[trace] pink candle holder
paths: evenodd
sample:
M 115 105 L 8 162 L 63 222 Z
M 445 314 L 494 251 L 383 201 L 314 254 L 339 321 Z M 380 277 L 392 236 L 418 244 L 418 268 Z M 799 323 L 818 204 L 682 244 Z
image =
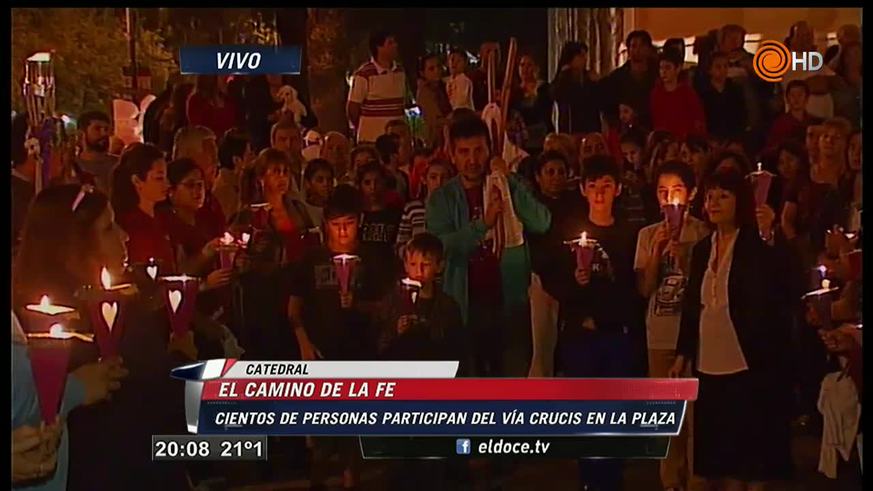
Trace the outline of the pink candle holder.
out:
M 663 209 L 670 234 L 672 240 L 677 241 L 680 239 L 681 231 L 683 226 L 686 207 L 687 206 L 679 203 L 671 203 L 664 205 Z
M 583 232 L 578 240 L 577 239 L 565 242 L 565 244 L 571 245 L 576 255 L 576 268 L 590 273 L 594 255 L 594 241 L 587 239 L 587 232 Z
M 354 270 L 360 258 L 356 255 L 340 254 L 333 257 L 334 266 L 340 289 L 340 293 L 343 295 L 347 295 L 349 293 L 351 280 L 353 276 Z
M 65 331 L 61 324 L 54 324 L 48 332 L 28 334 L 28 354 L 34 381 L 37 391 L 42 419 L 47 424 L 53 423 L 58 413 L 67 378 L 71 350 L 74 339 L 80 339 L 87 342 L 91 341 L 90 337 L 77 333 Z
M 188 332 L 195 313 L 196 299 L 200 283 L 199 278 L 183 275 L 179 276 L 166 276 L 160 278 L 164 293 L 166 309 L 171 323 L 172 332 L 178 336 L 184 336 Z
M 421 290 L 422 286 L 420 282 L 409 278 L 405 278 L 401 280 L 401 287 L 403 288 L 406 311 L 410 313 L 415 313 L 415 306 Z
M 810 303 L 821 323 L 823 329 L 828 330 L 834 329 L 831 314 L 831 308 L 835 294 L 840 289 L 836 287 L 831 288 L 829 280 L 822 280 L 821 288 L 810 292 L 804 295 L 803 299 Z
M 113 357 L 119 355 L 119 348 L 124 329 L 129 302 L 138 290 L 130 283 L 112 285 L 110 276 L 105 267 L 101 275 L 102 288 L 86 288 L 83 292 L 83 296 L 88 313 L 100 352 L 101 357 Z
M 756 207 L 764 206 L 767 202 L 769 191 L 774 175 L 771 173 L 762 169 L 762 165 L 759 161 L 757 165 L 757 170 L 749 175 L 754 191 Z

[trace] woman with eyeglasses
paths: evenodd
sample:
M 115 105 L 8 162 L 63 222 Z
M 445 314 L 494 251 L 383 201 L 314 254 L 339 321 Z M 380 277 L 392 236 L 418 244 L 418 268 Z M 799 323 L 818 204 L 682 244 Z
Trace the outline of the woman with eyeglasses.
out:
M 170 370 L 198 358 L 192 335 L 176 337 L 170 334 L 170 326 L 163 305 L 157 306 L 142 294 L 134 293 L 125 304 L 125 324 L 119 347 L 121 361 L 98 361 L 99 355 L 96 344 L 73 342 L 67 391 L 81 390 L 81 385 L 71 380 L 86 371 L 104 387 L 85 388 L 83 400 L 86 404 L 106 398 L 107 390 L 114 390 L 111 399 L 105 403 L 74 409 L 68 416 L 69 446 L 69 464 L 61 466 L 63 449 L 59 451 L 57 472 L 68 472 L 66 486 L 59 482 L 57 474 L 39 489 L 103 491 L 126 489 L 188 489 L 184 466 L 152 464 L 147 445 L 137 445 L 132 442 L 147 442 L 152 434 L 180 434 L 184 432 L 184 384 L 167 376 Z M 101 271 L 105 266 L 116 284 L 124 282 L 127 233 L 114 222 L 114 213 L 105 194 L 86 186 L 62 185 L 45 189 L 36 197 L 25 224 L 22 242 L 13 273 L 13 305 L 19 312 L 24 305 L 38 302 L 42 295 L 48 295 L 54 304 L 84 308 L 77 292 L 84 286 L 100 288 Z M 39 427 L 38 404 L 34 393 L 28 396 L 25 387 L 13 385 L 13 426 L 18 422 Z M 82 320 L 71 322 L 67 329 L 87 332 L 92 329 L 85 315 Z M 64 397 L 65 411 L 74 407 L 75 398 Z M 25 377 L 15 377 L 13 384 L 24 384 Z M 21 317 L 25 332 L 28 328 L 26 317 Z

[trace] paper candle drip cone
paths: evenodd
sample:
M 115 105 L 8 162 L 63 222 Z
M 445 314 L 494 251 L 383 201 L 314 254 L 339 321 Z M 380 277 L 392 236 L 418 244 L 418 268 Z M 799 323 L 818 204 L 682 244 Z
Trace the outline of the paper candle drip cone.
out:
M 196 299 L 199 288 L 200 282 L 198 278 L 183 275 L 181 276 L 170 276 L 161 278 L 163 285 L 166 309 L 169 318 L 173 332 L 179 335 L 187 334 L 194 315 L 196 304 Z
M 340 292 L 344 295 L 349 293 L 351 280 L 355 266 L 358 260 L 358 256 L 344 254 L 334 256 L 333 261 L 337 278 L 340 288 Z
M 38 338 L 28 340 L 28 350 L 34 382 L 36 387 L 43 421 L 47 423 L 52 423 L 58 413 L 60 402 L 65 388 L 70 352 L 70 340 Z
M 669 204 L 664 207 L 665 216 L 672 240 L 679 240 L 679 239 L 684 221 L 685 209 L 687 208 L 683 205 L 673 204 Z
M 756 206 L 762 206 L 766 204 L 772 180 L 772 176 L 769 172 L 757 172 L 752 175 L 752 181 L 754 189 Z

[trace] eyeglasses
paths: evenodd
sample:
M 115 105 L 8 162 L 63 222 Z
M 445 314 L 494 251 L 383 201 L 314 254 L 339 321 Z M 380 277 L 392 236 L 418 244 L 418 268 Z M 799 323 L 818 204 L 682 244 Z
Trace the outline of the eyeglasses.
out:
M 273 167 L 268 170 L 267 174 L 277 176 L 282 176 L 291 175 L 291 169 L 288 167 Z

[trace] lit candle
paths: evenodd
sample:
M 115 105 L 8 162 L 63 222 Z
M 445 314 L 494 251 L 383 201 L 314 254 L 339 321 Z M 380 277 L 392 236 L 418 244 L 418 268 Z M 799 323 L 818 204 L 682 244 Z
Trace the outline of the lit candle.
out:
M 569 241 L 576 254 L 576 267 L 589 272 L 593 256 L 594 250 L 592 241 L 588 239 L 587 232 L 583 231 L 578 239 Z
M 84 342 L 94 342 L 93 335 L 70 331 L 65 330 L 61 324 L 57 323 L 50 327 L 49 332 L 42 332 L 28 333 L 27 336 L 30 339 L 44 339 L 67 340 L 75 338 Z
M 146 271 L 148 275 L 153 281 L 156 280 L 158 272 L 158 268 L 154 258 L 150 258 L 148 266 L 146 267 Z
M 133 286 L 129 283 L 126 283 L 118 285 L 113 286 L 111 276 L 107 268 L 103 266 L 101 273 L 101 283 L 104 290 L 108 292 L 115 291 L 125 292 L 129 290 Z
M 762 164 L 763 163 L 759 162 L 757 164 L 757 172 L 761 173 L 762 172 L 763 172 L 762 168 Z
M 821 289 L 825 290 L 829 290 L 830 288 L 830 281 L 827 279 L 823 279 L 821 283 Z
M 249 242 L 251 235 L 248 233 L 242 233 L 242 236 L 241 241 L 242 245 L 247 245 Z
M 235 243 L 235 238 L 229 232 L 225 232 L 223 236 L 220 240 L 221 244 L 226 246 L 231 245 Z
M 199 288 L 200 282 L 199 278 L 186 275 L 179 275 L 177 276 L 167 276 L 161 278 L 166 294 L 166 309 L 171 322 L 172 331 L 177 335 L 183 335 L 187 333 L 194 315 L 195 299 Z
M 76 310 L 70 307 L 52 304 L 47 296 L 43 294 L 39 304 L 31 304 L 24 307 L 28 310 L 39 313 L 52 316 L 72 313 Z
M 333 257 L 336 275 L 338 279 L 341 294 L 345 295 L 349 293 L 353 266 L 358 259 L 359 256 L 347 254 L 340 254 Z

